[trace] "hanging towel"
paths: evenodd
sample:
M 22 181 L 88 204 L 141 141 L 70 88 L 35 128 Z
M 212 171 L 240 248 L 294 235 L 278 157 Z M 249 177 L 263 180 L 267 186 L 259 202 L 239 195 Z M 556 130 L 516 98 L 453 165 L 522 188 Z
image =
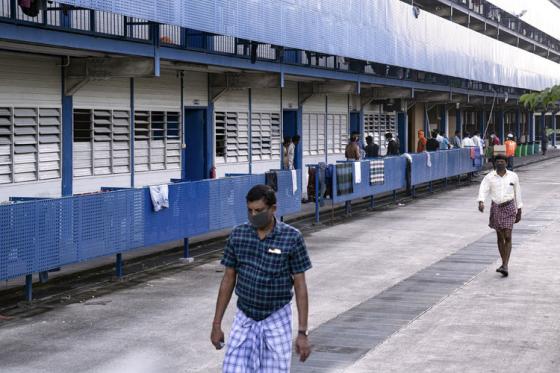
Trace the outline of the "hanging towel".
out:
M 277 173 L 272 171 L 268 172 L 265 172 L 265 184 L 269 186 L 276 192 L 278 191 L 278 180 Z
M 482 152 L 480 148 L 478 147 L 476 148 L 475 149 L 475 156 L 473 160 L 473 166 L 476 167 L 481 167 L 482 165 Z
M 149 186 L 151 199 L 152 200 L 153 206 L 155 213 L 163 209 L 161 208 L 169 208 L 169 199 L 168 197 L 169 193 L 168 189 L 168 185 L 156 185 L 154 186 Z
M 383 184 L 384 184 L 384 160 L 377 160 L 373 161 L 370 161 L 370 185 Z
M 353 162 L 354 179 L 354 183 L 356 184 L 360 184 L 362 182 L 361 177 L 361 162 L 357 161 L 359 162 Z
M 432 166 L 430 153 L 429 152 L 425 152 L 427 156 L 427 167 L 431 168 Z
M 471 147 L 470 150 L 470 157 L 473 161 L 475 159 L 476 153 L 475 147 Z
M 339 196 L 353 193 L 353 168 L 352 163 L 340 163 L 336 165 L 336 177 L 337 195 Z
M 298 186 L 298 178 L 297 171 L 298 170 L 295 169 L 291 170 L 292 188 L 292 194 L 294 194 L 297 192 Z

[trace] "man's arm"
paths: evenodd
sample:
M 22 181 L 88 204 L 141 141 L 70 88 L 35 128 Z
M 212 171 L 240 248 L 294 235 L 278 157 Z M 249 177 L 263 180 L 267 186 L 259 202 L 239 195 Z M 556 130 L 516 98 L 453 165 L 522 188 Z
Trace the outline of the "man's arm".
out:
M 484 178 L 481 183 L 479 190 L 478 199 L 479 206 L 478 207 L 479 211 L 482 212 L 484 211 L 484 202 L 486 199 L 488 195 L 490 186 L 487 177 L 484 177 Z
M 213 323 L 212 322 L 211 341 L 217 350 L 223 348 L 224 335 L 221 324 L 223 316 L 231 298 L 236 282 L 237 273 L 232 267 L 226 267 L 219 291 L 218 295 Z
M 294 274 L 294 287 L 298 312 L 298 331 L 307 331 L 308 327 L 308 292 L 304 272 L 300 273 Z M 300 356 L 300 361 L 305 361 L 311 353 L 308 337 L 298 333 L 296 341 L 296 351 Z

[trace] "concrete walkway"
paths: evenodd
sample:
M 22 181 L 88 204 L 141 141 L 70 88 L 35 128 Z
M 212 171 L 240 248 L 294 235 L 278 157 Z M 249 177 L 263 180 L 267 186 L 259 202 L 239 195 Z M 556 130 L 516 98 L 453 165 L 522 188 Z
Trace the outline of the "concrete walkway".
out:
M 311 342 L 320 347 L 319 332 L 334 319 L 378 296 L 447 257 L 481 240 L 488 242 L 487 265 L 456 284 L 419 314 L 404 323 L 378 343 L 367 346 L 343 365 L 337 363 L 341 358 L 315 359 L 324 363 L 293 364 L 294 371 L 401 372 L 528 372 L 560 372 L 560 323 L 557 316 L 560 305 L 559 275 L 560 257 L 556 252 L 560 206 L 556 201 L 560 194 L 560 158 L 519 169 L 524 194 L 526 219 L 514 239 L 530 234 L 513 252 L 509 278 L 503 279 L 494 271 L 498 258 L 497 249 L 492 247 L 487 224 L 488 215 L 477 213 L 476 205 L 477 184 L 436 194 L 409 203 L 366 214 L 357 214 L 340 224 L 308 233 L 306 239 L 314 267 L 309 273 Z M 205 264 L 184 268 L 179 271 L 161 271 L 149 277 L 130 280 L 115 290 L 86 301 L 67 304 L 67 300 L 36 316 L 0 323 L 0 372 L 218 372 L 224 351 L 215 351 L 208 341 L 215 299 L 223 270 L 217 260 Z M 233 299 L 224 321 L 227 336 L 234 312 Z M 333 345 L 344 346 L 344 341 L 335 339 Z M 530 219 L 541 219 L 534 225 Z

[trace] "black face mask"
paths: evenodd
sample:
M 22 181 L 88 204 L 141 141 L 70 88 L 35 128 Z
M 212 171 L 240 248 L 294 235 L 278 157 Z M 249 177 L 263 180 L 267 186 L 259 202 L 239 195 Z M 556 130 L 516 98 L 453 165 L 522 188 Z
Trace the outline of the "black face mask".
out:
M 248 219 L 251 225 L 256 228 L 259 229 L 265 228 L 270 222 L 269 214 L 269 210 L 266 210 L 259 213 L 255 214 L 248 213 Z

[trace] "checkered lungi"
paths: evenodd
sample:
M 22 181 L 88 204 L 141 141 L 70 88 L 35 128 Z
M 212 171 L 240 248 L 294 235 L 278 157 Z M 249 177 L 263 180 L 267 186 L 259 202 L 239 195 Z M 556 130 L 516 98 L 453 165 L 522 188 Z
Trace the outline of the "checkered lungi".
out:
M 492 202 L 490 213 L 489 223 L 489 227 L 493 229 L 512 229 L 516 219 L 517 211 L 516 205 L 514 200 L 512 200 L 501 204 L 497 204 L 494 202 Z
M 337 195 L 339 196 L 353 193 L 353 186 L 354 182 L 353 171 L 353 164 L 350 162 L 346 163 L 340 163 L 336 164 L 336 177 Z
M 292 347 L 292 331 L 291 327 L 292 317 L 291 305 L 288 304 L 261 321 L 256 321 L 246 316 L 242 311 L 238 309 L 230 335 L 223 366 L 223 373 L 282 373 L 290 371 Z
M 374 160 L 370 161 L 370 185 L 383 184 L 384 184 L 384 160 Z

